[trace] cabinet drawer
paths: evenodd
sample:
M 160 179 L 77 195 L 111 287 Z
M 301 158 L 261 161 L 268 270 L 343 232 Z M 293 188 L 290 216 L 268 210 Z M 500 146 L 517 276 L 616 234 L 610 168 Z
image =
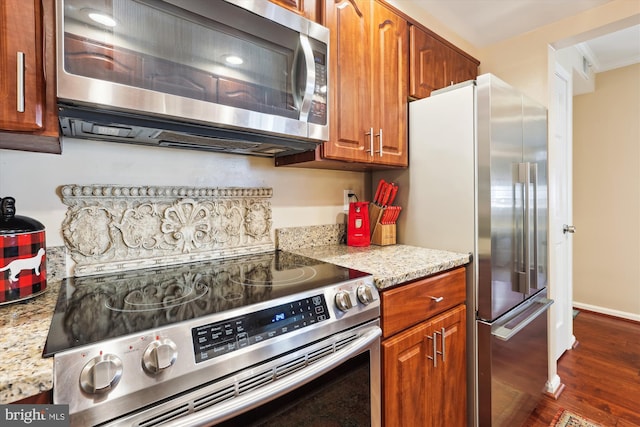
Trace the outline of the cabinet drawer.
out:
M 381 317 L 382 323 L 383 337 L 388 337 L 400 331 L 464 302 L 466 297 L 466 272 L 464 266 L 450 271 L 423 279 L 395 288 L 383 291 L 381 295 L 382 313 Z

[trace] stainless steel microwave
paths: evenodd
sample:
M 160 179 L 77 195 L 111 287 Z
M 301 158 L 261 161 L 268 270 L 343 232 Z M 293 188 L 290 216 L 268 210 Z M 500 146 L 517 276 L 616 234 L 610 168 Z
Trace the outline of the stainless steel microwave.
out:
M 317 144 L 328 139 L 329 114 L 328 103 L 329 32 L 327 28 L 265 0 L 57 0 L 57 91 L 61 133 L 71 137 L 250 154 L 270 157 L 315 149 Z

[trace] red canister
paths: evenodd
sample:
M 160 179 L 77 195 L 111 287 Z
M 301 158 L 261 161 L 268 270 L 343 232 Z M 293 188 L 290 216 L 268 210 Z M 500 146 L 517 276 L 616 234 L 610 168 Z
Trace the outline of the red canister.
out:
M 46 287 L 46 260 L 45 227 L 38 221 L 28 217 L 15 215 L 15 199 L 11 197 L 0 198 L 0 305 L 33 297 L 45 291 Z
M 370 231 L 368 207 L 369 202 L 351 202 L 349 205 L 347 232 L 347 245 L 352 246 L 370 246 Z

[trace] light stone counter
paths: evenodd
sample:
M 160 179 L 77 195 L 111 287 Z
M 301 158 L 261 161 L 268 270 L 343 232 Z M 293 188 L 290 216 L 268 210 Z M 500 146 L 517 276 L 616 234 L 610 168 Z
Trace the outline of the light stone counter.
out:
M 64 251 L 49 250 L 47 257 L 47 289 L 45 293 L 29 300 L 0 307 L 0 404 L 6 404 L 50 390 L 53 386 L 53 358 L 42 358 L 42 353 L 64 274 Z M 343 244 L 344 226 L 334 225 L 299 229 L 280 229 L 276 234 L 279 241 L 277 248 L 324 261 L 367 272 L 373 274 L 376 287 L 382 289 L 469 263 L 469 255 L 459 253 L 401 245 L 358 247 L 350 247 Z
M 0 404 L 10 403 L 28 397 L 36 395 L 53 387 L 53 358 L 42 358 L 42 353 L 54 310 L 61 281 L 51 283 L 47 280 L 47 289 L 45 293 L 26 302 L 0 307 Z
M 28 300 L 0 306 L 0 404 L 10 403 L 52 389 L 53 385 L 53 359 L 41 357 L 57 300 L 62 278 L 64 274 L 64 250 L 60 248 L 47 248 L 47 287 L 44 293 Z
M 289 251 L 302 255 L 373 274 L 374 283 L 378 289 L 384 289 L 402 283 L 414 280 L 456 267 L 467 264 L 470 260 L 469 254 L 465 254 L 404 245 L 353 247 L 342 245 L 332 245 L 309 248 L 292 249 Z
M 466 264 L 470 262 L 470 255 L 461 253 L 403 245 L 352 247 L 343 244 L 346 240 L 346 228 L 344 224 L 333 224 L 316 226 L 282 228 L 276 230 L 276 248 L 373 274 L 374 282 L 379 289 L 387 288 L 398 284 L 417 279 Z

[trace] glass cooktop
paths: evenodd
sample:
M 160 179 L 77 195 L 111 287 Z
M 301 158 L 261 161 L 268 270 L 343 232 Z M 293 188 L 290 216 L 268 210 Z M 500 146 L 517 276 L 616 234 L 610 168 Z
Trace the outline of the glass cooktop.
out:
M 46 358 L 61 351 L 212 314 L 240 308 L 369 275 L 362 272 L 283 251 L 275 251 L 238 257 L 121 272 L 105 275 L 68 278 L 62 283 L 58 300 L 43 353 Z

